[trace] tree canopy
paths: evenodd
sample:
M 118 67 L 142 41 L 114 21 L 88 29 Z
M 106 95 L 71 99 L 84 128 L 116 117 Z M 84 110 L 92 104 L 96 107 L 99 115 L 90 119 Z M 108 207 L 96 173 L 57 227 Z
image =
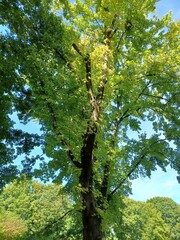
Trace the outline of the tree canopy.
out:
M 1 162 L 0 171 L 2 175 L 1 187 L 19 172 L 13 164 L 13 160 L 22 153 L 26 154 L 23 164 L 25 172 L 30 176 L 34 175 L 53 179 L 57 183 L 66 183 L 66 187 L 81 212 L 84 229 L 83 235 L 85 239 L 103 239 L 102 221 L 109 207 L 117 197 L 130 192 L 130 181 L 140 176 L 150 176 L 158 165 L 164 170 L 169 163 L 180 174 L 179 161 L 179 90 L 180 42 L 179 33 L 180 21 L 174 22 L 170 12 L 160 19 L 154 13 L 156 0 L 126 0 L 118 1 L 98 0 L 70 1 L 66 0 L 60 1 L 39 0 L 27 1 L 22 0 L 8 1 L 2 0 L 0 4 L 0 23 L 8 31 L 1 35 L 1 89 L 1 142 L 0 148 Z M 41 126 L 42 135 L 27 133 L 13 127 L 13 123 L 10 116 L 13 112 L 17 112 L 21 122 L 26 123 L 32 120 L 38 121 Z M 43 161 L 43 157 L 38 155 L 32 157 L 30 153 L 32 149 L 39 146 L 48 159 Z M 152 134 L 148 134 L 142 126 L 144 122 L 148 122 L 152 129 Z M 40 164 L 40 169 L 34 171 L 33 167 L 39 158 Z
M 118 221 L 115 222 L 114 227 L 115 235 L 118 239 L 127 240 L 125 239 L 138 240 L 146 240 L 157 239 L 170 240 L 171 238 L 169 237 L 170 231 L 170 226 L 163 220 L 161 212 L 158 211 L 151 203 L 147 202 L 140 202 L 136 201 L 126 198 L 124 201 L 126 206 L 123 210 L 119 208 L 119 214 L 117 214 L 118 216 L 122 215 L 122 220 Z M 175 210 L 173 213 L 175 214 Z
M 161 212 L 162 216 L 162 217 L 167 225 L 168 223 L 168 225 L 170 229 L 170 234 L 169 232 L 170 239 L 174 240 L 178 240 L 180 237 L 180 205 L 175 202 L 171 199 L 166 197 L 155 197 L 151 199 L 148 202 L 152 203 L 156 209 L 160 212 Z

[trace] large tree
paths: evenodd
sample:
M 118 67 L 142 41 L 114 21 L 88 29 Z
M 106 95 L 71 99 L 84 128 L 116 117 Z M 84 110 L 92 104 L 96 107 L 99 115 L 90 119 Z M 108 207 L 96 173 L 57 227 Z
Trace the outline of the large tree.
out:
M 7 164 L 14 152 L 4 150 L 6 145 L 11 147 L 16 144 L 15 153 L 18 155 L 25 152 L 27 156 L 23 163 L 25 173 L 50 177 L 59 183 L 63 181 L 82 215 L 83 235 L 84 240 L 103 239 L 103 222 L 106 215 L 110 213 L 110 208 L 120 196 L 130 192 L 130 180 L 143 176 L 150 176 L 158 165 L 164 170 L 169 164 L 179 172 L 178 152 L 179 136 L 179 83 L 180 45 L 179 30 L 180 22 L 174 22 L 170 13 L 159 19 L 154 13 L 156 0 L 106 0 L 62 1 L 34 0 L 30 1 L 20 0 L 7 1 L 1 0 L 1 23 L 7 29 L 7 33 L 1 35 L 2 55 L 1 79 L 3 87 L 1 91 L 2 101 L 7 104 L 2 104 L 4 125 L 4 134 L 2 134 L 2 167 Z M 25 123 L 33 119 L 39 121 L 43 135 L 39 136 L 30 134 L 13 128 L 9 115 L 13 111 L 17 112 L 20 120 Z M 48 160 L 40 162 L 41 169 L 33 172 L 32 168 L 39 156 L 31 157 L 29 152 L 36 146 L 41 146 L 44 154 L 48 155 Z M 144 121 L 152 128 L 152 134 L 148 134 L 143 126 Z

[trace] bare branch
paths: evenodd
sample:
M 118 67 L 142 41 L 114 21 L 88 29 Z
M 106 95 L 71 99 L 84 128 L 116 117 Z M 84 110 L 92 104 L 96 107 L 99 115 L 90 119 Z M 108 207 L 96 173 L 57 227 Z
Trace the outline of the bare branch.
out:
M 70 209 L 70 210 L 63 214 L 63 215 L 52 222 L 48 223 L 42 231 L 41 229 L 41 232 L 45 231 L 53 225 L 57 223 L 65 217 L 74 210 L 72 209 Z

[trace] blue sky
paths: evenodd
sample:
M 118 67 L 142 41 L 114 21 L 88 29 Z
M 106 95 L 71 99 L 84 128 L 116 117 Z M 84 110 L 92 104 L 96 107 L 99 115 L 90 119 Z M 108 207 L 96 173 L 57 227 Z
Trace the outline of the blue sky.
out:
M 177 181 L 176 176 L 177 175 L 175 171 L 169 167 L 168 167 L 166 173 L 162 171 L 162 170 L 158 168 L 158 170 L 152 173 L 151 179 L 147 178 L 141 178 L 137 179 L 132 182 L 132 189 L 133 195 L 130 197 L 136 200 L 144 201 L 151 198 L 156 196 L 169 197 L 173 199 L 176 202 L 180 204 L 180 185 Z M 180 17 L 180 0 L 162 0 L 157 3 L 157 13 L 159 16 L 163 16 L 163 15 L 171 10 L 173 11 L 173 16 L 174 20 L 178 20 Z
M 132 189 L 133 195 L 130 197 L 136 200 L 144 201 L 151 198 L 156 196 L 169 197 L 173 199 L 175 201 L 180 204 L 180 185 L 177 181 L 176 176 L 177 175 L 175 171 L 169 167 L 168 167 L 166 173 L 162 171 L 162 170 L 158 168 L 158 170 L 152 173 L 151 179 L 147 178 L 141 178 L 137 179 L 132 182 Z M 161 16 L 162 16 L 167 12 L 171 10 L 173 11 L 173 18 L 176 20 L 180 18 L 180 0 L 162 0 L 157 3 L 157 14 Z M 31 124 L 30 128 L 32 132 L 36 132 L 40 130 L 38 124 L 33 124 L 33 129 Z M 28 130 L 26 125 L 24 130 Z
M 130 197 L 136 200 L 142 201 L 146 201 L 146 200 L 156 196 L 167 197 L 171 198 L 176 202 L 180 204 L 180 185 L 177 181 L 176 176 L 177 175 L 175 171 L 169 167 L 168 166 L 167 171 L 168 172 L 163 172 L 159 167 L 157 171 L 156 171 L 152 173 L 151 179 L 147 178 L 140 178 L 133 181 L 132 184 L 133 195 L 131 196 Z
M 156 8 L 157 6 L 157 12 L 159 16 L 163 16 L 163 15 L 171 10 L 173 11 L 173 16 L 174 20 L 178 20 L 180 17 L 180 0 L 161 0 L 157 3 Z

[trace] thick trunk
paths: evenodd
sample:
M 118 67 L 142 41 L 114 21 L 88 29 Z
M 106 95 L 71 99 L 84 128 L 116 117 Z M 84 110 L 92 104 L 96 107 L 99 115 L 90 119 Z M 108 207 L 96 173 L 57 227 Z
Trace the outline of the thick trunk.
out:
M 97 210 L 97 203 L 92 190 L 92 180 L 93 176 L 92 165 L 92 160 L 88 162 L 88 157 L 84 162 L 86 163 L 81 165 L 83 166 L 80 178 L 80 183 L 82 188 L 81 191 L 81 200 L 83 209 L 82 212 L 83 232 L 83 240 L 102 240 L 103 238 L 102 234 L 101 225 L 102 219 Z
M 83 240 L 102 240 L 103 238 L 103 236 L 101 226 L 101 222 L 102 220 L 96 209 L 94 197 L 92 192 L 91 191 L 89 192 L 85 192 L 81 194 L 83 205 L 84 208 L 82 212 L 83 228 Z
M 83 211 L 82 209 L 83 234 L 83 240 L 102 240 L 101 220 L 102 220 L 97 210 L 97 205 L 96 200 L 94 196 L 93 189 L 93 165 L 94 161 L 93 154 L 93 150 L 95 141 L 96 131 L 97 133 L 96 124 L 88 126 L 87 132 L 84 136 L 83 146 L 81 150 L 81 172 L 79 180 L 79 182 L 81 186 L 81 194 L 80 192 Z

